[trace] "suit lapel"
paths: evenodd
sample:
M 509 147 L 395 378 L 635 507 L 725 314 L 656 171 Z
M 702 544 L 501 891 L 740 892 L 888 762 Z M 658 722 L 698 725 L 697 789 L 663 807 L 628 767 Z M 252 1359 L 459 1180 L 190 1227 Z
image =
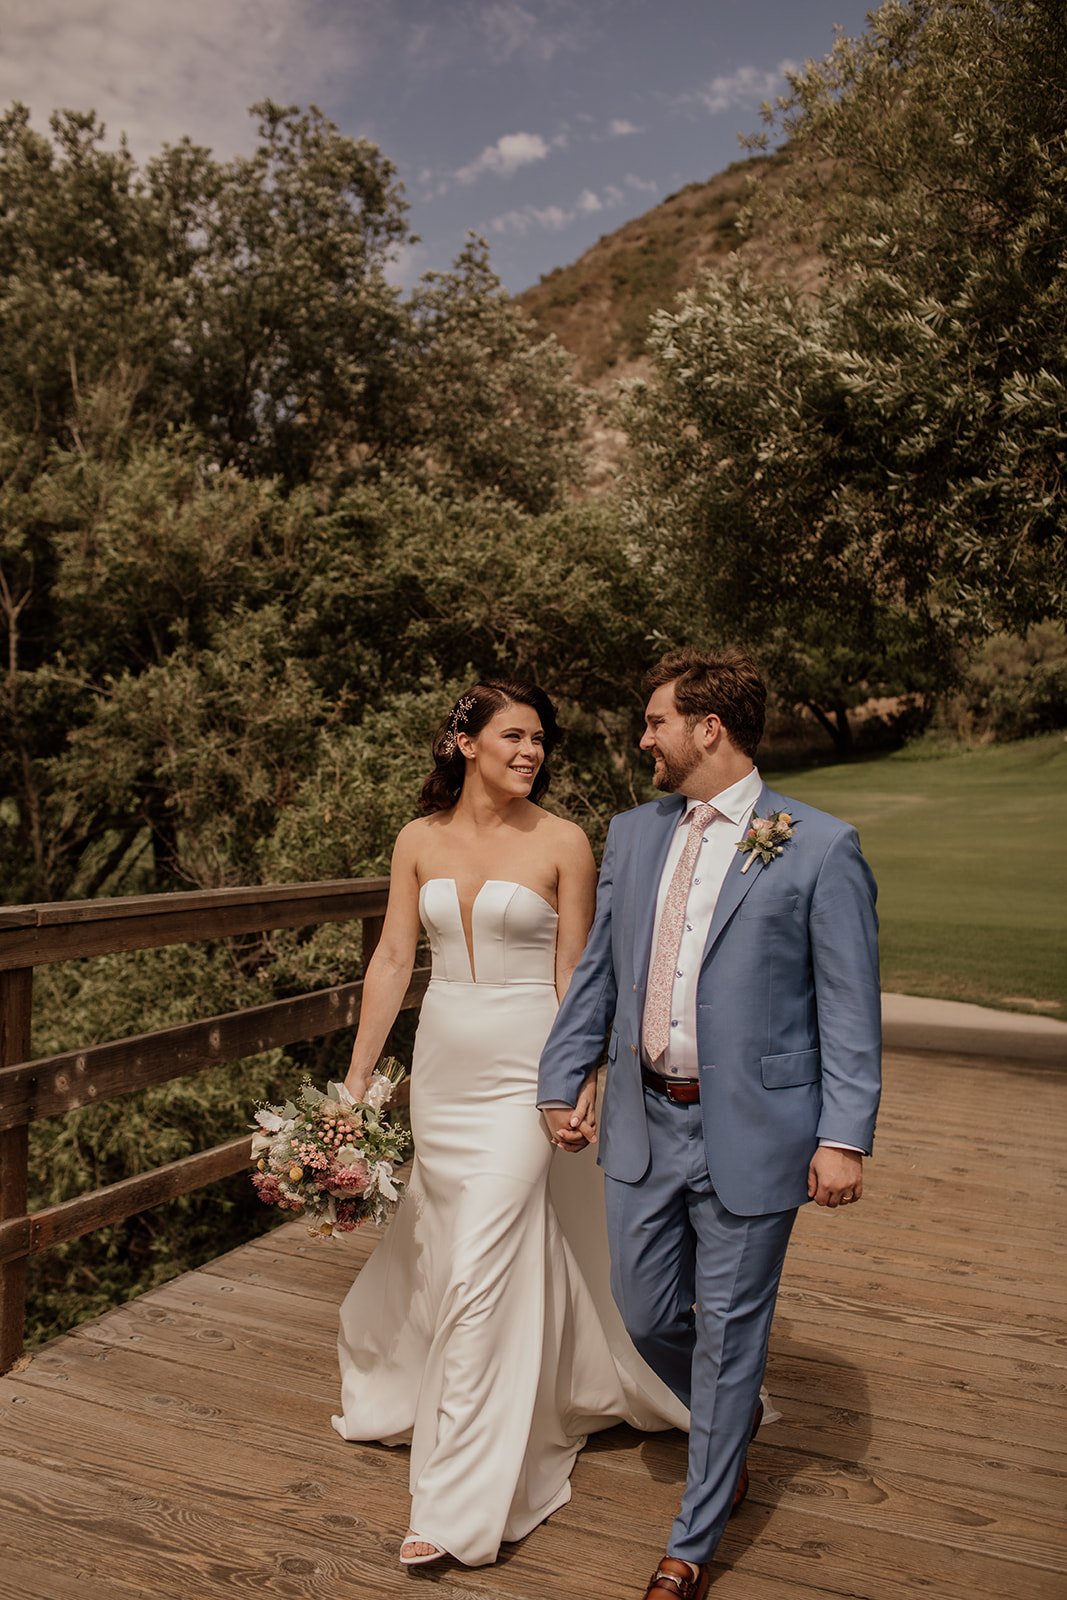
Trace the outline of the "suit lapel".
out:
M 659 884 L 672 838 L 687 802 L 681 794 L 663 798 L 649 815 L 645 838 L 636 854 L 634 885 L 635 933 L 633 948 L 633 979 L 643 993 L 648 969 Z
M 738 850 L 727 871 L 714 911 L 702 960 L 706 961 L 737 910 L 764 868 L 762 861 Z M 753 815 L 766 816 L 772 811 L 785 809 L 784 798 L 764 785 L 753 809 Z M 746 871 L 745 866 L 751 859 L 751 864 Z

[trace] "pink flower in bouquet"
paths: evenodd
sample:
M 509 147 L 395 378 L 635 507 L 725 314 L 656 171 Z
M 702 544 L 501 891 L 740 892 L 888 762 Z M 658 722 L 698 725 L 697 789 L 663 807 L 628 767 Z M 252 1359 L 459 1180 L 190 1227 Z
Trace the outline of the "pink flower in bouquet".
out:
M 258 1198 L 264 1203 L 270 1205 L 278 1205 L 282 1202 L 283 1196 L 279 1180 L 276 1175 L 270 1172 L 256 1172 L 252 1177 L 252 1181 L 257 1191 Z
M 362 1193 L 367 1187 L 370 1180 L 370 1173 L 367 1163 L 361 1159 L 349 1164 L 336 1167 L 330 1176 L 329 1187 L 332 1193 L 342 1195 L 354 1195 Z

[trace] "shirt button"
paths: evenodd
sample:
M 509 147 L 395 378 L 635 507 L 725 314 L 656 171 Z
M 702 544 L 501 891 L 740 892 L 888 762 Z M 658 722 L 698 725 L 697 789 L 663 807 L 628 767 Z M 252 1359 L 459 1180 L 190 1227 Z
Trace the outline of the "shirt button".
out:
M 694 877 L 693 881 L 695 885 L 696 884 L 699 884 L 702 880 L 698 877 Z
M 686 932 L 693 932 L 693 925 L 690 923 L 686 923 Z
M 673 1029 L 679 1025 L 678 1020 L 672 1018 L 670 1025 Z
M 682 969 L 676 969 L 676 977 L 680 978 L 684 975 Z

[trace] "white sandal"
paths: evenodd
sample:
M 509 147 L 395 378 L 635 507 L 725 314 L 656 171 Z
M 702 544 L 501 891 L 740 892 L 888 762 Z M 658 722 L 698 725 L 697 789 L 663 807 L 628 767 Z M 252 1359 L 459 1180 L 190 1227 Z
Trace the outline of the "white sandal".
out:
M 409 1530 L 401 1544 L 399 1558 L 400 1564 L 404 1566 L 412 1566 L 431 1563 L 447 1558 L 448 1552 L 433 1541 Z M 423 1544 L 432 1546 L 430 1553 L 407 1556 L 403 1553 L 406 1547 L 413 1544 Z

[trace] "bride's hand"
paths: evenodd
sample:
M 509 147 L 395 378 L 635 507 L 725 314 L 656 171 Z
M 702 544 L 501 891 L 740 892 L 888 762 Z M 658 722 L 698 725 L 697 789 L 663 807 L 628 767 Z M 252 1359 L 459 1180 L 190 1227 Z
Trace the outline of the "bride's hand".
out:
M 363 1101 L 369 1088 L 373 1073 L 360 1071 L 351 1065 L 343 1081 L 343 1086 L 355 1102 Z

